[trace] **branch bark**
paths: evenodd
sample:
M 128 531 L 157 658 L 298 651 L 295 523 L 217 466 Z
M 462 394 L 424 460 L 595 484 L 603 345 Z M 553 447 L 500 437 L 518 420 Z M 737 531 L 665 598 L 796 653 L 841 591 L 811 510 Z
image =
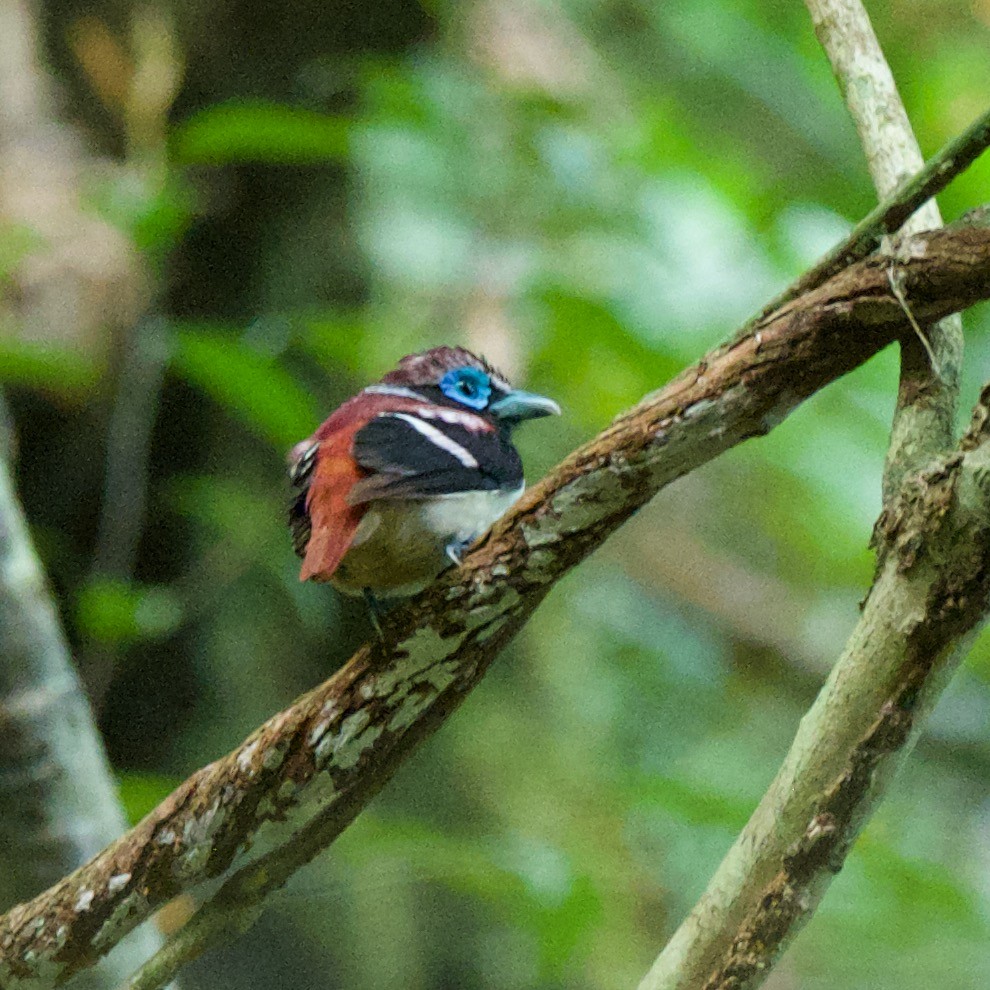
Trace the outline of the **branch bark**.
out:
M 337 836 L 413 750 L 448 717 L 556 582 L 662 487 L 748 437 L 763 435 L 806 398 L 895 340 L 913 332 L 887 281 L 891 259 L 877 257 L 862 262 L 763 321 L 750 335 L 720 347 L 577 451 L 527 494 L 454 571 L 386 620 L 383 641 L 364 646 L 335 676 L 262 726 L 232 753 L 194 774 L 140 824 L 73 875 L 0 919 L 0 985 L 9 990 L 60 983 L 88 965 L 166 900 L 209 879 L 230 878 L 217 897 L 245 911 Z M 990 226 L 971 222 L 909 239 L 895 260 L 916 318 L 926 324 L 990 295 Z
M 970 435 L 950 455 L 962 350 L 961 322 L 954 317 L 902 341 L 901 381 L 883 481 L 884 512 L 876 530 L 879 568 L 859 622 L 816 702 L 804 719 L 777 777 L 710 882 L 707 890 L 658 958 L 639 990 L 751 988 L 761 985 L 780 953 L 814 911 L 901 759 L 909 752 L 922 721 L 961 655 L 967 637 L 985 617 L 990 579 L 990 528 L 987 524 L 990 452 L 985 431 L 989 391 L 983 392 Z M 909 180 L 923 161 L 890 71 L 860 0 L 805 0 L 859 132 L 878 194 L 883 198 Z M 909 220 L 901 234 L 942 223 L 936 205 L 930 201 Z M 898 272 L 890 271 L 891 290 L 898 294 Z M 987 127 L 986 117 L 970 133 Z

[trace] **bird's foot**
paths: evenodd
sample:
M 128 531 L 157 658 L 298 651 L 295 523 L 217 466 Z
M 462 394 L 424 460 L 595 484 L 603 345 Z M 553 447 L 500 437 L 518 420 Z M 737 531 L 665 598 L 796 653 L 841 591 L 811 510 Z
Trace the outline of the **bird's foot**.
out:
M 363 593 L 371 622 L 377 634 L 380 641 L 384 643 L 384 637 L 381 622 L 385 615 L 384 609 L 370 589 L 366 587 L 363 589 Z
M 454 539 L 445 547 L 445 553 L 455 566 L 459 566 L 462 562 L 464 553 L 474 540 L 468 539 L 462 540 Z

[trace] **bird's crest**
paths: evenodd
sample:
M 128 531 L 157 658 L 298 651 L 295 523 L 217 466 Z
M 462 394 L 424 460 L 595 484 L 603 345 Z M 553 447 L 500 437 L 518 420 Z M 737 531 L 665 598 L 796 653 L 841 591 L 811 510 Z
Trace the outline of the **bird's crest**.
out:
M 510 387 L 505 377 L 482 358 L 461 347 L 442 346 L 420 353 L 407 355 L 398 361 L 398 367 L 381 378 L 384 384 L 403 385 L 413 387 L 434 384 L 440 380 L 446 372 L 463 367 L 474 367 L 486 373 L 499 385 L 507 389 Z

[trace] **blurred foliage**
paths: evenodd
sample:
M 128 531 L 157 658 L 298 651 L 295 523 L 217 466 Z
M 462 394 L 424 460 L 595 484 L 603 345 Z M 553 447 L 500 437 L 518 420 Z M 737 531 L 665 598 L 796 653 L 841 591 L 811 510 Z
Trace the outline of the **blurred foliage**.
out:
M 286 164 L 302 164 L 341 160 L 347 157 L 349 128 L 346 121 L 303 109 L 276 104 L 240 102 L 213 106 L 199 112 L 173 130 L 170 156 L 176 166 L 203 165 L 225 165 L 237 162 L 274 162 Z
M 130 816 L 138 818 L 190 771 L 235 745 L 255 724 L 332 671 L 369 632 L 361 606 L 299 581 L 284 522 L 283 454 L 339 402 L 408 352 L 455 340 L 486 353 L 516 379 L 559 399 L 565 418 L 528 427 L 519 440 L 531 479 L 717 342 L 850 227 L 874 202 L 859 147 L 802 6 L 769 0 L 493 2 L 286 7 L 277 14 L 245 1 L 183 4 L 174 15 L 186 73 L 152 165 L 73 58 L 67 39 L 82 12 L 124 35 L 129 6 L 61 2 L 45 13 L 49 52 L 69 109 L 116 166 L 88 189 L 91 207 L 123 230 L 148 261 L 167 370 L 150 424 L 110 414 L 126 398 L 127 361 L 25 344 L 10 332 L 0 344 L 0 376 L 19 422 L 21 491 L 100 715 Z M 764 440 L 735 450 L 664 494 L 607 547 L 561 584 L 460 712 L 338 843 L 278 899 L 256 936 L 197 964 L 185 988 L 633 987 L 696 896 L 775 771 L 799 719 L 844 641 L 871 575 L 870 535 L 898 370 L 889 352 L 817 396 Z M 990 639 L 980 638 L 904 774 L 811 924 L 767 986 L 820 989 L 982 987 L 990 960 L 990 813 L 985 784 L 990 767 Z M 931 153 L 985 108 L 990 9 L 986 2 L 895 3 L 872 11 L 925 150 Z M 140 514 L 135 566 L 125 573 L 93 574 L 100 510 L 114 519 Z M 967 314 L 966 406 L 990 368 L 990 318 L 985 307 Z M 148 462 L 134 465 L 144 507 L 103 487 L 106 459 L 133 441 Z M 980 203 L 990 182 L 990 161 L 979 162 L 941 198 L 948 218 Z M 0 276 L 36 245 L 29 230 L 5 232 Z

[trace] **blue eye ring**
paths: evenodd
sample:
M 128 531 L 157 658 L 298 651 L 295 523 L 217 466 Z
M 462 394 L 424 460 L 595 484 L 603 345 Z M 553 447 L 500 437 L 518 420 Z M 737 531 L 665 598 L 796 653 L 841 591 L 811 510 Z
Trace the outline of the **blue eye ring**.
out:
M 439 387 L 445 396 L 475 410 L 483 410 L 488 404 L 492 391 L 490 379 L 486 373 L 476 368 L 467 366 L 449 371 L 440 380 Z

